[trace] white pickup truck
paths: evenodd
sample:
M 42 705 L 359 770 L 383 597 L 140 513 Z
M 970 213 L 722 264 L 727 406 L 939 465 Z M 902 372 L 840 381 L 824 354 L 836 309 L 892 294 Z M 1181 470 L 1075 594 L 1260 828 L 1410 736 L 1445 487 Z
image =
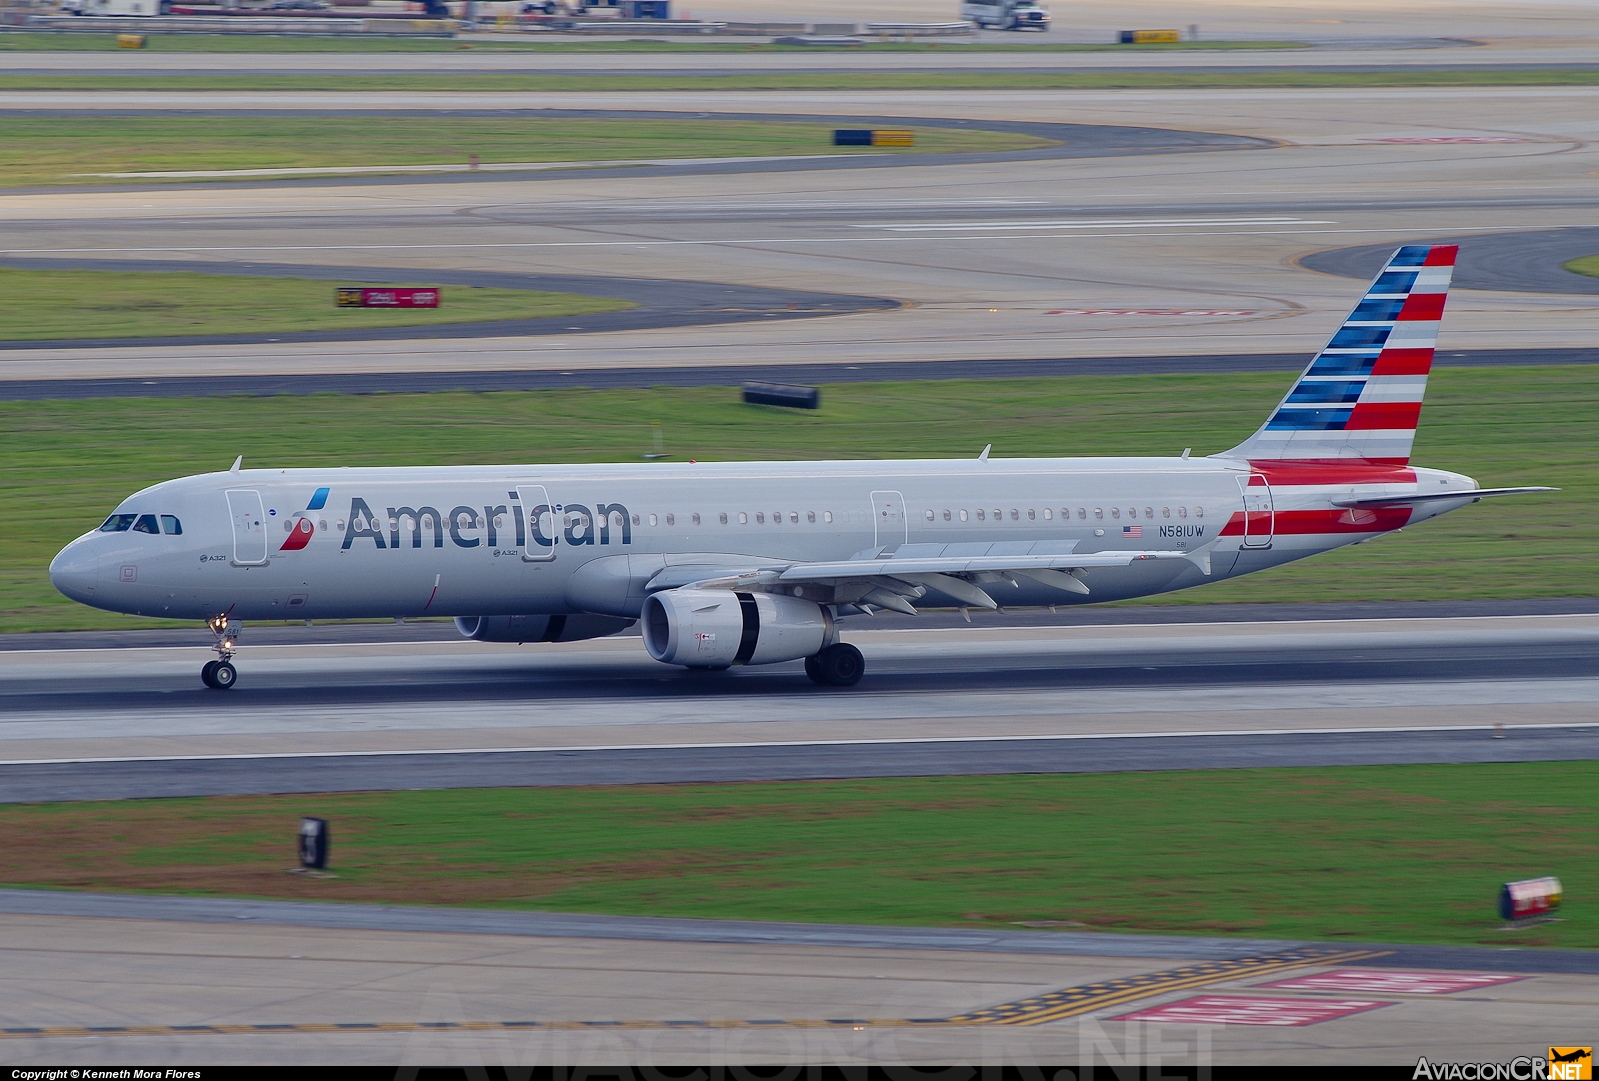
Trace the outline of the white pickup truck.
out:
M 963 0 L 961 17 L 981 29 L 1030 30 L 1048 31 L 1050 22 L 1050 14 L 1033 0 Z

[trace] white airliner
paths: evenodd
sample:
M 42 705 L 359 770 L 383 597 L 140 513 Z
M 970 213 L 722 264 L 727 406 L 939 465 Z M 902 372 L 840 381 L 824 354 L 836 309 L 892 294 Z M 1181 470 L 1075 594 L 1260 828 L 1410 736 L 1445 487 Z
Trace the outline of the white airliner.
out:
M 1541 487 L 1484 490 L 1466 475 L 1408 465 L 1456 248 L 1406 245 L 1394 254 L 1349 317 L 1259 430 L 1238 447 L 1207 457 L 974 459 L 396 468 L 234 469 L 160 483 L 127 498 L 99 528 L 70 543 L 50 565 L 51 582 L 69 598 L 120 613 L 205 620 L 217 641 L 201 676 L 210 688 L 233 687 L 240 626 L 246 620 L 453 616 L 464 636 L 487 642 L 566 642 L 610 634 L 642 619 L 645 649 L 657 661 L 699 669 L 803 660 L 816 683 L 853 686 L 865 671 L 860 651 L 839 639 L 839 618 L 883 609 L 914 615 L 918 607 L 1009 608 L 1104 601 L 1156 594 L 1235 577 L 1381 535 L 1493 495 L 1553 490 Z

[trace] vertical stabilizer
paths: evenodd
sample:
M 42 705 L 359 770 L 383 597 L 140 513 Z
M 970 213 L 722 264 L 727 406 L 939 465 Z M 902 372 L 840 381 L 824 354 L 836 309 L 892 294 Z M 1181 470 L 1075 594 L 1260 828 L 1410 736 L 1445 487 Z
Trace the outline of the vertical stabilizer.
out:
M 1386 464 L 1408 463 L 1457 249 L 1454 245 L 1409 245 L 1399 248 L 1371 284 L 1362 299 L 1262 427 L 1252 437 L 1221 456 L 1258 460 L 1346 461 L 1357 460 Z

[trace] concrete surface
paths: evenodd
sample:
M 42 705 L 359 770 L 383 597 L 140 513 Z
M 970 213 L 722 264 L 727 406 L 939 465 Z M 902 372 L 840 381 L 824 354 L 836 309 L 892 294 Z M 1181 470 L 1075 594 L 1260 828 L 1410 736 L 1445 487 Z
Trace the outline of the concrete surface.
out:
M 888 297 L 911 305 L 903 310 L 788 323 L 470 340 L 62 350 L 12 349 L 0 356 L 0 378 L 19 380 L 374 373 L 568 371 L 607 368 L 1011 361 L 1105 356 L 1310 355 L 1345 315 L 1358 285 L 1294 265 L 1321 248 L 1595 224 L 1599 87 L 1483 90 L 659 94 L 651 102 L 662 110 L 896 115 L 1191 128 L 1276 140 L 1281 148 L 1199 154 L 860 170 L 625 179 L 313 184 L 0 195 L 6 256 L 362 266 L 683 279 Z M 1456 291 L 1439 339 L 1442 352 L 1592 347 L 1593 296 Z M 632 108 L 627 94 L 459 95 L 432 104 L 470 108 Z M 326 107 L 323 95 L 214 95 L 207 107 Z M 104 95 L 6 93 L 3 106 L 104 108 Z M 127 107 L 192 107 L 187 95 L 123 95 Z M 415 107 L 401 95 L 354 95 L 350 108 Z M 1444 138 L 1516 142 L 1386 142 Z
M 199 686 L 200 646 L 0 652 L 0 775 L 12 800 L 284 791 L 889 775 L 1404 762 L 1582 759 L 1599 756 L 1599 615 L 1127 626 L 852 629 L 845 633 L 867 656 L 868 676 L 843 693 L 814 688 L 793 663 L 700 676 L 657 665 L 627 636 L 548 647 L 497 646 L 465 641 L 323 645 L 242 645 L 239 686 L 224 696 Z

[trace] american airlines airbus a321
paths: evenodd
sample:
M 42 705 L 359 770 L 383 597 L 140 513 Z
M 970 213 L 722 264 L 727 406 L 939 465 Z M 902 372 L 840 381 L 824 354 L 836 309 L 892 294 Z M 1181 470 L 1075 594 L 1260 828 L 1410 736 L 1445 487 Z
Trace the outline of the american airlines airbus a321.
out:
M 839 619 L 882 609 L 914 615 L 918 605 L 986 609 L 1107 601 L 1156 594 L 1231 578 L 1370 539 L 1491 496 L 1551 488 L 1482 489 L 1468 476 L 1408 464 L 1455 255 L 1454 246 L 1404 246 L 1393 255 L 1348 318 L 1257 432 L 1232 450 L 1206 457 L 980 459 L 269 470 L 240 468 L 164 482 L 127 498 L 99 528 L 70 543 L 49 566 L 55 588 L 81 603 L 122 613 L 205 620 L 217 640 L 201 678 L 210 688 L 232 688 L 242 620 L 453 616 L 461 634 L 485 642 L 567 642 L 610 634 L 642 619 L 644 646 L 658 662 L 708 670 L 802 659 L 812 681 L 853 686 L 865 671 L 861 652 L 839 639 Z

